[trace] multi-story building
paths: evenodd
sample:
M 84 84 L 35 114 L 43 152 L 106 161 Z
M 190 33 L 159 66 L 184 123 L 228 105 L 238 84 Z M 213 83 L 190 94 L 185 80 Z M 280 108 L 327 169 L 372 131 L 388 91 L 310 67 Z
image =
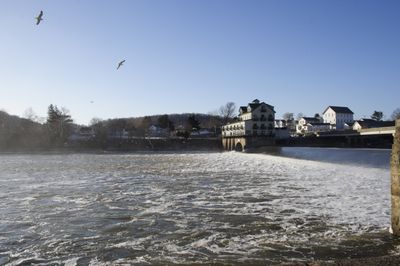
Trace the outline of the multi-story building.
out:
M 354 121 L 353 117 L 354 113 L 347 107 L 332 106 L 328 106 L 323 113 L 323 117 L 324 123 L 328 123 L 331 124 L 334 129 L 338 130 L 342 130 L 346 127 L 344 127 L 345 123 L 351 123 Z
M 239 109 L 239 114 L 237 122 L 232 123 L 222 126 L 222 137 L 245 136 L 265 136 L 274 137 L 274 128 L 275 114 L 274 107 L 264 102 L 260 102 L 257 98 L 246 106 L 241 106 Z

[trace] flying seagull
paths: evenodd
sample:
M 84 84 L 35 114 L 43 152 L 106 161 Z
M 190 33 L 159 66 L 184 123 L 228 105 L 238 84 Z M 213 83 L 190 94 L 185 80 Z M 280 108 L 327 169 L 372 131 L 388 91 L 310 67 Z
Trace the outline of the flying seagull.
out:
M 38 24 L 43 20 L 42 15 L 43 17 L 43 11 L 40 11 L 40 13 L 35 19 L 37 20 L 36 25 L 40 25 Z
M 117 70 L 124 64 L 125 60 L 124 60 L 120 62 L 119 63 L 117 67 Z

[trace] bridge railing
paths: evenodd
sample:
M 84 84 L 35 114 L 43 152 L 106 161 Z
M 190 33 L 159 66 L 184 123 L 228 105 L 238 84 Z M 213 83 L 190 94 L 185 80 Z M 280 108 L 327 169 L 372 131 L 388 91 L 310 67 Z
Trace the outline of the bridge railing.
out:
M 361 129 L 357 131 L 361 134 L 371 133 L 378 134 L 393 134 L 395 131 L 395 126 L 391 126 L 389 127 L 385 127 L 373 128 Z

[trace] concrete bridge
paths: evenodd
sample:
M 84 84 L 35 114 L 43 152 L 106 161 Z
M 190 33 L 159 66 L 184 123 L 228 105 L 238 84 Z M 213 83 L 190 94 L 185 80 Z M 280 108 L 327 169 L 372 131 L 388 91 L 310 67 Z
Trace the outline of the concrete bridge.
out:
M 376 128 L 362 129 L 359 131 L 359 135 L 390 135 L 394 136 L 395 132 L 395 126 L 391 126 L 393 127 L 384 127 Z
M 395 126 L 386 127 L 363 129 L 356 131 L 353 130 L 349 131 L 321 132 L 316 134 L 316 139 L 313 141 L 316 143 L 324 144 L 334 143 L 338 144 L 341 143 L 341 145 L 351 147 L 386 147 L 391 145 L 395 132 Z
M 369 136 L 376 135 L 374 136 L 383 135 L 390 135 L 394 136 L 395 132 L 395 126 L 390 126 L 392 127 L 384 127 L 374 128 L 362 129 L 358 131 L 353 130 L 349 131 L 344 131 L 324 132 L 320 132 L 316 133 L 316 136 L 321 137 L 327 137 L 332 136 L 330 137 L 348 136 L 350 137 L 355 136 Z

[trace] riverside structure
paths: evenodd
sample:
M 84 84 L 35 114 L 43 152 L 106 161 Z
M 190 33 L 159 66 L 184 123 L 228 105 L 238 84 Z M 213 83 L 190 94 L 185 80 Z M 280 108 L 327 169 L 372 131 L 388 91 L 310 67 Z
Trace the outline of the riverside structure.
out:
M 222 142 L 224 150 L 231 150 L 242 151 L 271 146 L 275 146 L 275 134 L 274 130 L 275 114 L 274 107 L 256 99 L 246 106 L 241 106 L 239 109 L 238 121 L 222 126 Z

